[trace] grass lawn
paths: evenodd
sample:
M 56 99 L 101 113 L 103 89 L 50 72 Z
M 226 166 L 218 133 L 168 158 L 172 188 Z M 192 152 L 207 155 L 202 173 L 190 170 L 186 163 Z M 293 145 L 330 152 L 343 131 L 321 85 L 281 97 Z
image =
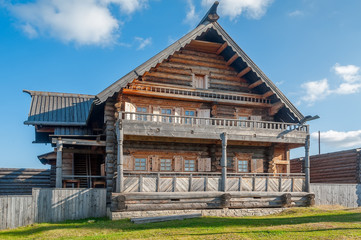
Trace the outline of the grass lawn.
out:
M 272 239 L 361 239 L 361 208 L 353 209 L 345 209 L 339 208 L 335 209 L 323 208 L 292 208 L 280 214 L 263 217 L 226 218 L 208 217 L 178 221 L 142 224 L 136 225 L 127 220 L 112 221 L 105 219 L 95 219 L 95 222 L 88 222 L 88 220 L 70 221 L 52 224 L 48 223 L 36 224 L 11 230 L 0 231 L 0 239 L 117 239 L 141 239 L 145 238 L 158 239 Z

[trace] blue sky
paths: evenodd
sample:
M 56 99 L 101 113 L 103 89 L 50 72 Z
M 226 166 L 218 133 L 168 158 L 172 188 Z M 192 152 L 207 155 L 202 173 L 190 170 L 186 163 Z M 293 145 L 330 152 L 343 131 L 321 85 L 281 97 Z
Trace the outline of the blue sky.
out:
M 91 0 L 87 1 L 65 0 L 48 0 L 18 1 L 0 0 L 0 70 L 1 116 L 2 136 L 0 140 L 0 167 L 22 167 L 43 168 L 36 156 L 51 150 L 50 145 L 32 144 L 34 137 L 34 127 L 24 125 L 30 104 L 30 98 L 22 89 L 91 94 L 96 94 L 194 28 L 213 2 L 206 0 Z M 316 136 L 317 131 L 321 131 L 321 152 L 328 152 L 361 146 L 361 98 L 360 94 L 361 84 L 361 1 L 357 0 L 338 1 L 334 0 L 296 0 L 290 1 L 272 0 L 221 0 L 219 6 L 220 24 L 240 46 L 298 108 L 305 115 L 318 114 L 321 118 L 311 123 L 312 140 L 311 145 L 311 154 L 318 154 L 318 149 Z M 291 158 L 304 155 L 304 149 L 292 150 Z

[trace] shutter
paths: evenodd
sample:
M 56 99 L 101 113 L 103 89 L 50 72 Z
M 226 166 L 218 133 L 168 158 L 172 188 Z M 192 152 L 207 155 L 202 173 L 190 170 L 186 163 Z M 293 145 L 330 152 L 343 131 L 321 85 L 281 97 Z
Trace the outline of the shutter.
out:
M 177 172 L 182 172 L 183 170 L 183 157 L 181 156 L 175 156 L 174 159 L 174 171 Z
M 152 169 L 153 173 L 155 171 L 159 171 L 160 169 L 160 161 L 158 156 L 152 156 L 151 159 Z
M 264 171 L 263 159 L 252 159 L 251 162 L 251 172 L 256 173 L 263 173 Z
M 154 106 L 153 109 L 153 114 L 160 114 L 160 107 L 158 106 Z M 157 122 L 160 121 L 160 117 L 158 116 L 154 116 L 153 119 L 153 121 Z
M 174 115 L 179 117 L 175 117 L 175 121 L 173 122 L 177 123 L 181 123 L 181 118 L 178 116 L 181 116 L 181 113 L 182 109 L 180 108 L 174 108 Z
M 197 112 L 197 117 L 204 118 L 210 118 L 210 109 L 198 109 Z M 201 119 L 200 122 L 200 124 L 205 125 L 209 125 L 209 120 L 203 119 Z
M 134 158 L 132 156 L 128 155 L 124 155 L 123 158 L 124 158 L 123 167 L 124 170 L 134 170 Z
M 125 103 L 125 112 L 136 112 L 136 108 L 135 107 L 132 103 L 126 102 Z M 128 120 L 135 120 L 135 115 L 133 114 L 126 114 L 126 117 L 124 117 Z
M 201 172 L 210 172 L 211 170 L 211 158 L 198 158 L 198 171 Z
M 208 89 L 209 87 L 209 76 L 207 75 L 205 75 L 204 79 L 205 77 L 205 87 L 203 88 Z

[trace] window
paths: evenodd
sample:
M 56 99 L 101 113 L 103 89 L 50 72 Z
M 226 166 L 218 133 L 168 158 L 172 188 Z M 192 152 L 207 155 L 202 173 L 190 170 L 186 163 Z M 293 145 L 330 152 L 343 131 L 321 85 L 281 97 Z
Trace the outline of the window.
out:
M 238 160 L 238 172 L 248 172 L 248 161 L 246 160 Z
M 170 115 L 172 114 L 172 110 L 170 109 L 161 109 L 161 114 L 164 115 Z M 168 117 L 162 116 L 162 122 L 170 122 L 171 124 L 172 120 L 172 117 Z
M 170 159 L 160 159 L 160 170 L 163 171 L 171 171 L 172 169 L 172 160 Z
M 184 170 L 187 172 L 195 171 L 195 160 L 185 160 Z
M 143 171 L 147 170 L 146 167 L 146 158 L 137 158 L 135 159 L 134 170 Z
M 145 107 L 137 107 L 137 113 L 147 113 L 147 108 Z M 140 121 L 147 121 L 147 115 L 137 115 L 137 120 Z
M 207 89 L 208 87 L 207 80 L 207 76 L 203 75 L 193 75 L 193 87 L 196 88 Z
M 238 121 L 238 126 L 242 127 L 246 127 L 248 126 L 248 122 L 245 120 L 248 120 L 248 117 L 244 116 L 240 116 L 239 115 L 238 120 L 242 120 L 240 121 Z
M 190 110 L 186 110 L 185 112 L 185 116 L 194 117 L 195 117 L 195 111 Z M 192 118 L 185 118 L 184 121 L 185 119 L 185 124 L 191 124 L 192 122 Z

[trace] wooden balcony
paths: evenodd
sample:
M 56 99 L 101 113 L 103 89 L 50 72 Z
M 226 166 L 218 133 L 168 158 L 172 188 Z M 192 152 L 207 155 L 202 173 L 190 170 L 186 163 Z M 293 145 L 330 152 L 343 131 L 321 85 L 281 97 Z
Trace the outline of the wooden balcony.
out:
M 230 104 L 247 105 L 263 107 L 272 107 L 271 101 L 264 96 L 255 94 L 243 93 L 217 92 L 210 90 L 189 88 L 185 87 L 181 88 L 177 87 L 177 88 L 170 86 L 158 86 L 143 84 L 135 84 L 129 86 L 123 90 L 123 93 L 131 93 L 136 95 L 139 94 L 145 96 L 159 97 L 163 98 L 182 99 L 193 100 L 197 101 L 220 102 Z
M 209 192 L 214 192 L 221 191 L 221 173 L 204 173 L 196 172 L 192 173 L 188 172 L 179 173 L 173 172 L 161 172 L 157 173 L 141 172 L 133 172 L 124 172 L 124 192 Z M 226 192 L 305 192 L 305 179 L 304 174 L 281 174 L 259 173 L 228 173 L 226 180 Z
M 219 140 L 222 133 L 226 132 L 228 136 L 228 141 L 240 141 L 286 143 L 294 144 L 302 146 L 305 142 L 305 138 L 308 132 L 308 126 L 302 126 L 300 127 L 296 124 L 276 122 L 246 120 L 211 118 L 201 118 L 197 117 L 181 116 L 154 114 L 127 112 L 121 112 L 124 135 L 133 136 L 164 137 L 171 138 L 202 139 Z M 280 132 L 293 129 L 295 130 L 280 138 Z

